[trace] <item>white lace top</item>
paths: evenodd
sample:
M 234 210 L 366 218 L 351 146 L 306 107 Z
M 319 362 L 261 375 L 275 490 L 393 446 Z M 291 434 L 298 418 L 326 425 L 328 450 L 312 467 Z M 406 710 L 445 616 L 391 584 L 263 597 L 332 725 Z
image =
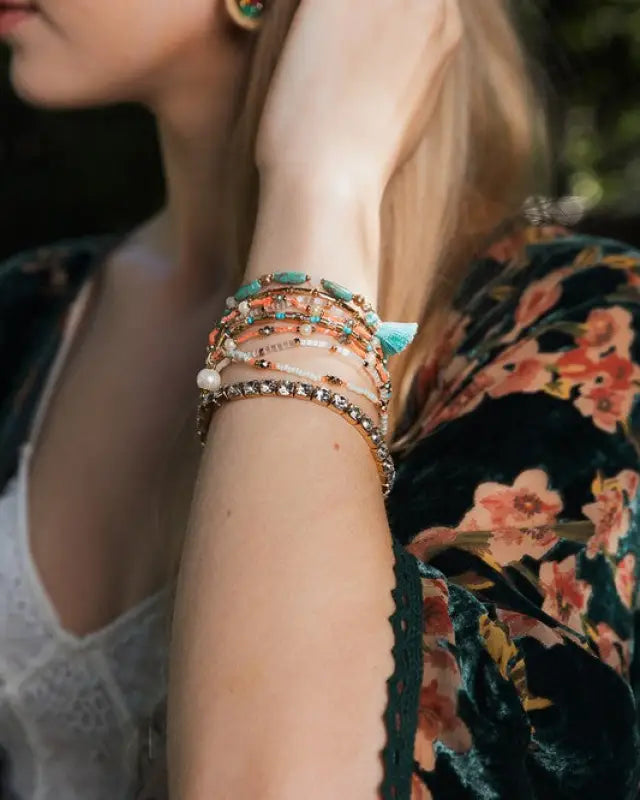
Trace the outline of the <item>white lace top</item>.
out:
M 168 643 L 167 638 L 168 586 L 95 633 L 79 637 L 64 629 L 41 581 L 30 552 L 27 490 L 31 452 L 47 405 L 81 317 L 90 287 L 85 288 L 74 305 L 61 347 L 48 379 L 28 442 L 22 448 L 18 472 L 0 497 L 0 762 L 3 770 L 0 794 L 14 800 L 132 800 L 141 782 L 145 764 L 160 754 L 146 751 L 163 747 L 162 725 L 158 726 L 166 693 Z

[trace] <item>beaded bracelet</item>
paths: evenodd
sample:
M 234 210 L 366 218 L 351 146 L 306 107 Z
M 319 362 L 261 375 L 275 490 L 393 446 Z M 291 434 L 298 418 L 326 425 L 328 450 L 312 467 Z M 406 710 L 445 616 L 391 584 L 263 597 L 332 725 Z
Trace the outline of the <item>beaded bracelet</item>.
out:
M 348 398 L 325 388 L 306 383 L 286 380 L 255 380 L 230 384 L 213 393 L 202 392 L 197 418 L 197 428 L 200 441 L 205 444 L 213 412 L 229 401 L 273 396 L 277 397 L 310 401 L 327 408 L 339 414 L 357 429 L 367 442 L 376 462 L 384 497 L 389 495 L 395 479 L 395 467 L 382 433 L 368 416 L 364 414 L 358 406 L 349 402 Z
M 283 351 L 300 348 L 312 348 L 329 350 L 351 360 L 357 361 L 359 366 L 367 373 L 373 385 L 379 388 L 386 388 L 390 381 L 390 376 L 387 370 L 383 368 L 378 368 L 372 355 L 363 356 L 346 347 L 319 339 L 306 339 L 295 337 L 272 345 L 264 345 L 253 351 L 244 351 L 249 355 L 256 358 Z M 236 343 L 230 340 L 234 343 L 224 348 L 225 352 L 222 357 L 227 356 L 237 348 Z M 207 362 L 213 366 L 216 361 L 212 360 Z
M 282 373 L 322 384 L 328 384 L 346 389 L 367 399 L 375 406 L 380 408 L 381 419 L 380 426 L 385 436 L 388 429 L 387 414 L 387 403 L 381 394 L 377 395 L 368 389 L 355 385 L 348 381 L 331 374 L 319 374 L 294 366 L 278 362 L 273 362 L 260 357 L 253 357 L 239 350 L 234 352 L 230 358 L 226 358 L 213 369 L 204 369 L 198 375 L 198 387 L 206 391 L 217 390 L 221 385 L 220 375 L 232 362 L 241 363 L 259 370 L 268 370 Z
M 332 281 L 319 277 L 314 278 L 307 273 L 292 271 L 285 271 L 266 274 L 253 280 L 239 288 L 232 297 L 226 299 L 227 308 L 232 309 L 242 302 L 263 293 L 264 288 L 277 284 L 284 289 L 292 291 L 305 291 L 304 284 L 312 283 L 313 288 L 306 290 L 317 293 L 322 292 L 334 300 L 341 302 L 350 306 L 359 313 L 369 313 L 374 307 L 363 295 L 352 292 L 346 288 Z
M 308 335 L 320 329 L 344 344 L 354 341 L 367 352 L 374 352 L 381 347 L 379 340 L 363 325 L 352 321 L 338 320 L 328 317 L 317 317 L 305 312 L 275 312 L 267 311 L 262 313 L 245 317 L 237 314 L 228 322 L 213 330 L 209 337 L 209 344 L 214 350 L 218 347 L 228 338 L 251 329 L 257 323 L 264 323 L 295 322 L 300 323 L 299 332 Z
M 296 335 L 293 339 L 288 340 L 289 346 L 284 347 L 288 342 L 271 345 L 266 345 L 256 353 L 263 356 L 266 352 L 274 352 L 288 349 L 292 346 L 319 347 L 344 356 L 357 359 L 361 366 L 370 371 L 372 379 L 376 384 L 380 383 L 384 384 L 390 382 L 390 375 L 388 369 L 374 350 L 368 351 L 362 349 L 353 342 L 349 342 L 349 348 L 320 339 L 303 339 Z M 210 345 L 207 350 L 208 354 L 207 364 L 212 367 L 217 360 L 227 356 L 241 344 L 262 337 L 266 338 L 278 334 L 294 333 L 308 336 L 316 332 L 313 326 L 309 324 L 298 326 L 265 326 L 259 329 L 252 328 L 236 338 L 229 335 L 216 346 Z M 322 332 L 333 338 L 337 338 L 329 332 Z
M 416 323 L 382 322 L 371 303 L 363 297 L 332 281 L 321 278 L 314 279 L 304 272 L 287 271 L 267 274 L 255 279 L 239 288 L 232 298 L 227 298 L 227 307 L 233 309 L 244 301 L 264 293 L 264 288 L 274 283 L 280 284 L 286 287 L 283 291 L 294 293 L 300 291 L 301 284 L 313 282 L 314 286 L 312 293 L 319 295 L 324 294 L 335 301 L 349 305 L 355 312 L 359 314 L 368 328 L 379 340 L 385 355 L 394 355 L 404 350 L 414 337 L 418 327 Z

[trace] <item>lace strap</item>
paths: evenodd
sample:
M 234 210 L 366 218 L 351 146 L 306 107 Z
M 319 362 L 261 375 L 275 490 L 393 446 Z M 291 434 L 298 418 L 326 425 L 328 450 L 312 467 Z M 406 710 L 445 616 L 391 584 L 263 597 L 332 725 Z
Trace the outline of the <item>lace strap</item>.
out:
M 383 751 L 383 760 L 385 775 L 381 787 L 380 800 L 409 800 L 413 761 L 414 741 L 417 725 L 419 694 L 423 668 L 422 653 L 422 596 L 417 561 L 391 536 L 395 560 L 394 569 L 397 586 L 391 591 L 397 607 L 389 619 L 393 628 L 395 643 L 392 650 L 395 666 L 392 676 L 387 680 L 388 692 L 388 704 L 384 716 L 387 735 L 387 742 Z

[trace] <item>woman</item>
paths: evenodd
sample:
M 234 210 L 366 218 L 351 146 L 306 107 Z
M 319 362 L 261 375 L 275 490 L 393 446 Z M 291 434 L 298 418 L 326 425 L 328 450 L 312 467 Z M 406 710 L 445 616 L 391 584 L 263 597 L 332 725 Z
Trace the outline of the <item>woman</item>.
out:
M 512 25 L 501 0 L 376 0 L 363 4 L 332 0 L 138 0 L 44 0 L 19 12 L 0 5 L 0 27 L 12 51 L 11 78 L 21 98 L 44 107 L 75 107 L 125 101 L 143 102 L 157 117 L 168 186 L 167 206 L 153 219 L 124 236 L 59 243 L 12 259 L 0 270 L 2 373 L 0 716 L 4 796 L 22 800 L 124 798 L 318 798 L 633 798 L 640 779 L 633 642 L 636 609 L 639 460 L 632 414 L 640 378 L 637 347 L 639 254 L 618 243 L 525 225 L 517 214 L 542 167 L 539 115 Z M 278 327 L 274 338 L 250 316 L 272 302 L 276 321 L 299 309 L 296 336 Z M 396 483 L 370 427 L 381 427 L 390 409 Z M 421 323 L 412 348 L 396 358 L 415 331 L 399 323 L 383 328 L 358 295 L 376 298 L 382 319 Z M 332 401 L 293 403 L 304 381 Z M 192 433 L 197 373 L 204 452 Z M 282 382 L 285 351 L 295 382 L 252 384 L 257 371 Z M 325 278 L 304 294 L 292 272 Z M 396 390 L 388 410 L 386 361 Z M 326 383 L 342 386 L 344 409 Z M 366 371 L 377 391 L 361 389 Z

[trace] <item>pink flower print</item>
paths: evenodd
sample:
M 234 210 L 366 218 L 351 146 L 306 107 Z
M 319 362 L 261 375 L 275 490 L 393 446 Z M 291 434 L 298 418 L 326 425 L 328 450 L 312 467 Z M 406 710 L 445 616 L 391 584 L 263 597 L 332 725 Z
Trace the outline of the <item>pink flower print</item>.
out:
M 454 642 L 454 631 L 448 608 L 449 595 L 447 586 L 445 581 L 441 579 L 421 578 L 421 586 L 423 601 L 423 637 L 425 644 L 429 647 L 435 646 L 438 639 L 446 638 L 450 642 Z
M 632 470 L 623 470 L 618 475 L 613 478 L 603 482 L 604 487 L 611 485 L 618 486 L 626 495 L 629 502 L 634 499 L 640 486 L 640 474 Z M 593 485 L 598 485 L 595 481 Z
M 558 304 L 562 294 L 561 284 L 565 277 L 573 272 L 571 267 L 565 267 L 554 271 L 543 278 L 530 284 L 522 294 L 515 312 L 515 326 L 504 338 L 505 343 L 515 341 L 522 330 L 537 321 L 548 311 Z
M 426 745 L 440 739 L 456 752 L 465 752 L 471 746 L 471 740 L 468 730 L 457 714 L 457 693 L 451 698 L 450 692 L 441 692 L 437 678 L 433 678 L 429 683 L 422 686 L 420 692 L 418 712 L 418 734 Z
M 570 270 L 565 268 L 552 272 L 540 280 L 532 282 L 523 293 L 515 313 L 515 319 L 521 329 L 530 325 L 537 320 L 547 311 L 554 307 L 558 302 L 562 294 L 561 283 Z
M 635 376 L 636 370 L 629 358 L 623 357 L 615 353 L 612 353 L 607 356 L 598 360 L 592 374 L 589 379 L 595 386 L 603 386 L 615 390 L 622 390 L 629 389 L 632 381 Z
M 626 677 L 628 671 L 630 655 L 630 648 L 629 641 L 622 640 L 610 626 L 603 622 L 596 624 L 596 633 L 595 638 L 601 660 L 610 666 L 619 674 Z
M 447 600 L 442 596 L 430 596 L 426 595 L 423 599 L 424 633 L 430 636 L 439 637 L 447 637 L 453 635 L 453 628 L 449 613 Z
M 615 569 L 615 583 L 619 597 L 627 608 L 631 609 L 635 592 L 636 582 L 636 558 L 634 554 L 629 553 L 619 561 Z
M 589 353 L 586 349 L 578 348 L 574 348 L 561 356 L 554 365 L 555 370 L 561 378 L 567 381 L 572 385 L 577 385 L 587 380 L 595 374 L 597 370 L 597 365 L 595 360 L 590 357 Z
M 618 487 L 611 487 L 598 494 L 594 503 L 585 505 L 581 511 L 594 523 L 595 531 L 587 543 L 586 553 L 589 558 L 593 558 L 601 551 L 614 557 L 617 552 L 620 540 L 628 534 L 630 522 L 630 513 L 622 490 Z
M 542 469 L 526 470 L 518 476 L 512 486 L 489 482 L 478 485 L 474 495 L 474 506 L 461 522 L 459 530 L 492 530 L 498 528 L 535 528 L 553 525 L 562 507 L 560 495 L 548 488 L 548 476 Z
M 490 551 L 495 560 L 500 564 L 505 565 L 511 562 L 521 560 L 524 555 L 537 559 L 542 558 L 558 541 L 558 537 L 553 528 L 549 526 L 540 526 L 529 528 L 500 528 L 496 529 L 490 543 Z
M 457 530 L 445 527 L 435 527 L 426 529 L 418 534 L 405 548 L 409 552 L 426 563 L 435 551 L 441 548 L 446 547 L 454 543 L 457 537 Z
M 592 310 L 583 325 L 583 333 L 575 340 L 579 346 L 601 352 L 613 347 L 619 355 L 628 357 L 631 344 L 634 338 L 634 332 L 632 326 L 632 316 L 630 312 L 620 307 Z
M 563 643 L 563 638 L 557 631 L 534 618 L 524 614 L 503 609 L 497 609 L 497 614 L 498 618 L 508 629 L 509 635 L 512 639 L 523 636 L 527 636 L 535 639 L 543 644 L 547 648 L 557 644 Z
M 534 393 L 542 390 L 545 385 L 552 379 L 547 366 L 549 362 L 549 356 L 540 355 L 537 340 L 527 340 L 508 347 L 486 368 L 482 372 L 488 385 L 487 394 L 494 398 L 498 398 L 515 393 Z
M 576 555 L 567 558 L 560 562 L 551 561 L 543 563 L 540 568 L 539 577 L 540 587 L 545 597 L 542 610 L 565 625 L 577 631 L 582 632 L 582 618 L 592 591 L 591 586 L 586 582 L 577 578 L 576 573 Z
M 612 434 L 616 432 L 618 423 L 624 423 L 628 418 L 631 411 L 634 393 L 628 390 L 617 391 L 605 386 L 588 385 L 581 390 L 580 396 L 576 399 L 574 404 L 583 416 L 592 419 L 595 426 L 604 431 Z

